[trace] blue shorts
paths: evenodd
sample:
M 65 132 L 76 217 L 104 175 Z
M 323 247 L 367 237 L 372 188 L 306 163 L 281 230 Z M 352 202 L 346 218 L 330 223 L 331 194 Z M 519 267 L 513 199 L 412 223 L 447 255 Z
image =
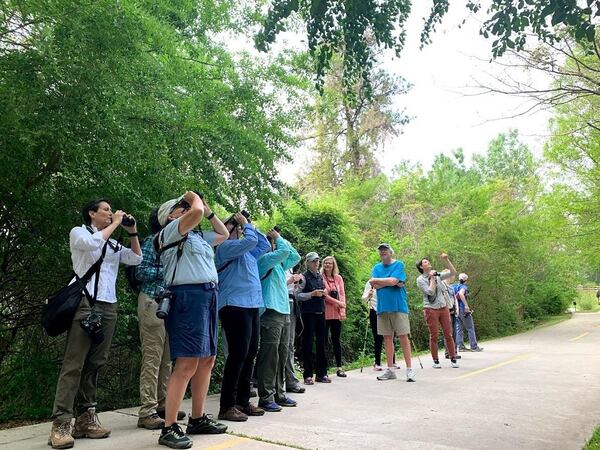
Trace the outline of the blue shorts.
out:
M 217 292 L 216 285 L 212 283 L 205 284 L 191 284 L 172 286 L 169 289 L 174 295 L 168 316 L 165 322 L 166 329 L 168 334 L 171 359 L 174 360 L 179 357 L 192 357 L 203 358 L 217 355 Z

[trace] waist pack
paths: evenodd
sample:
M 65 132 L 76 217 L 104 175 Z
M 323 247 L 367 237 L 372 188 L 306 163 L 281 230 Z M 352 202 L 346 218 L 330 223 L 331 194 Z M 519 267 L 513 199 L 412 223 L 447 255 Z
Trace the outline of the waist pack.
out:
M 62 288 L 48 297 L 42 311 L 41 320 L 41 324 L 49 336 L 57 336 L 63 333 L 69 329 L 84 293 L 92 308 L 95 303 L 98 289 L 99 276 L 101 265 L 105 256 L 108 243 L 108 240 L 104 246 L 100 257 L 81 278 L 74 271 L 71 278 L 75 276 L 75 281 Z M 93 298 L 88 291 L 86 285 L 93 275 L 96 275 L 94 290 Z

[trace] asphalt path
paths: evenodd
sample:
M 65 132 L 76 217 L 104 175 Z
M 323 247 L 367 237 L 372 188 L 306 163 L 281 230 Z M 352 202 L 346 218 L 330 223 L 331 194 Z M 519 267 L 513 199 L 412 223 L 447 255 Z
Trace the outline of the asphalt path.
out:
M 421 370 L 415 357 L 412 364 L 417 373 L 417 382 L 404 382 L 404 368 L 397 371 L 398 380 L 379 382 L 371 368 L 350 371 L 346 379 L 333 377 L 333 384 L 308 386 L 305 394 L 289 395 L 298 401 L 299 406 L 251 419 L 244 423 L 229 423 L 229 434 L 214 436 L 194 436 L 194 448 L 215 450 L 230 448 L 243 449 L 292 448 L 321 449 L 376 449 L 389 448 L 414 449 L 581 449 L 600 421 L 600 314 L 579 313 L 562 323 L 513 336 L 481 343 L 485 350 L 480 353 L 464 353 L 458 369 L 451 368 L 448 360 L 442 361 L 443 369 L 432 369 L 430 356 L 420 356 L 425 368 Z M 157 446 L 158 432 L 136 429 L 137 407 L 99 414 L 102 423 L 112 428 L 112 437 L 101 440 L 77 439 L 75 449 L 131 449 L 166 448 Z M 0 448 L 21 449 L 46 449 L 50 423 L 0 431 Z M 218 396 L 211 396 L 207 410 L 217 416 Z M 185 400 L 184 409 L 191 410 L 190 400 Z

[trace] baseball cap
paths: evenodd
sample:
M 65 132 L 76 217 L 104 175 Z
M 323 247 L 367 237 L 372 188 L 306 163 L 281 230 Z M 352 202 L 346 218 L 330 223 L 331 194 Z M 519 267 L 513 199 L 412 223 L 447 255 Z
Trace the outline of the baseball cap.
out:
M 315 252 L 309 252 L 306 256 L 306 261 L 309 262 L 320 259 L 319 255 Z
M 382 243 L 378 245 L 378 250 L 380 250 L 384 248 L 388 250 L 393 251 L 392 247 L 387 243 Z

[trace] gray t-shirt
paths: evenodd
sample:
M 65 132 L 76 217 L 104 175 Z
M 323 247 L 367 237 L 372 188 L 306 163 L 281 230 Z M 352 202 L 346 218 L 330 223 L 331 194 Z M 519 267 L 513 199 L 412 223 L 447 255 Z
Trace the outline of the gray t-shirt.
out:
M 417 279 L 417 285 L 423 294 L 423 307 L 426 308 L 441 309 L 447 306 L 444 294 L 446 288 L 441 281 L 452 277 L 451 271 L 446 269 L 441 272 L 439 277 L 435 277 L 436 282 L 435 289 L 430 289 L 430 280 L 426 274 L 421 274 Z
M 197 232 L 190 232 L 187 239 L 184 244 L 183 252 L 179 260 L 173 285 L 196 284 L 219 281 L 214 261 L 214 252 L 212 246 L 215 237 L 214 233 L 204 233 L 205 239 Z M 170 285 L 177 258 L 177 245 L 163 252 L 161 256 L 161 262 L 164 266 L 164 278 L 166 285 Z M 179 219 L 171 221 L 162 231 L 163 246 L 182 239 L 178 229 Z

